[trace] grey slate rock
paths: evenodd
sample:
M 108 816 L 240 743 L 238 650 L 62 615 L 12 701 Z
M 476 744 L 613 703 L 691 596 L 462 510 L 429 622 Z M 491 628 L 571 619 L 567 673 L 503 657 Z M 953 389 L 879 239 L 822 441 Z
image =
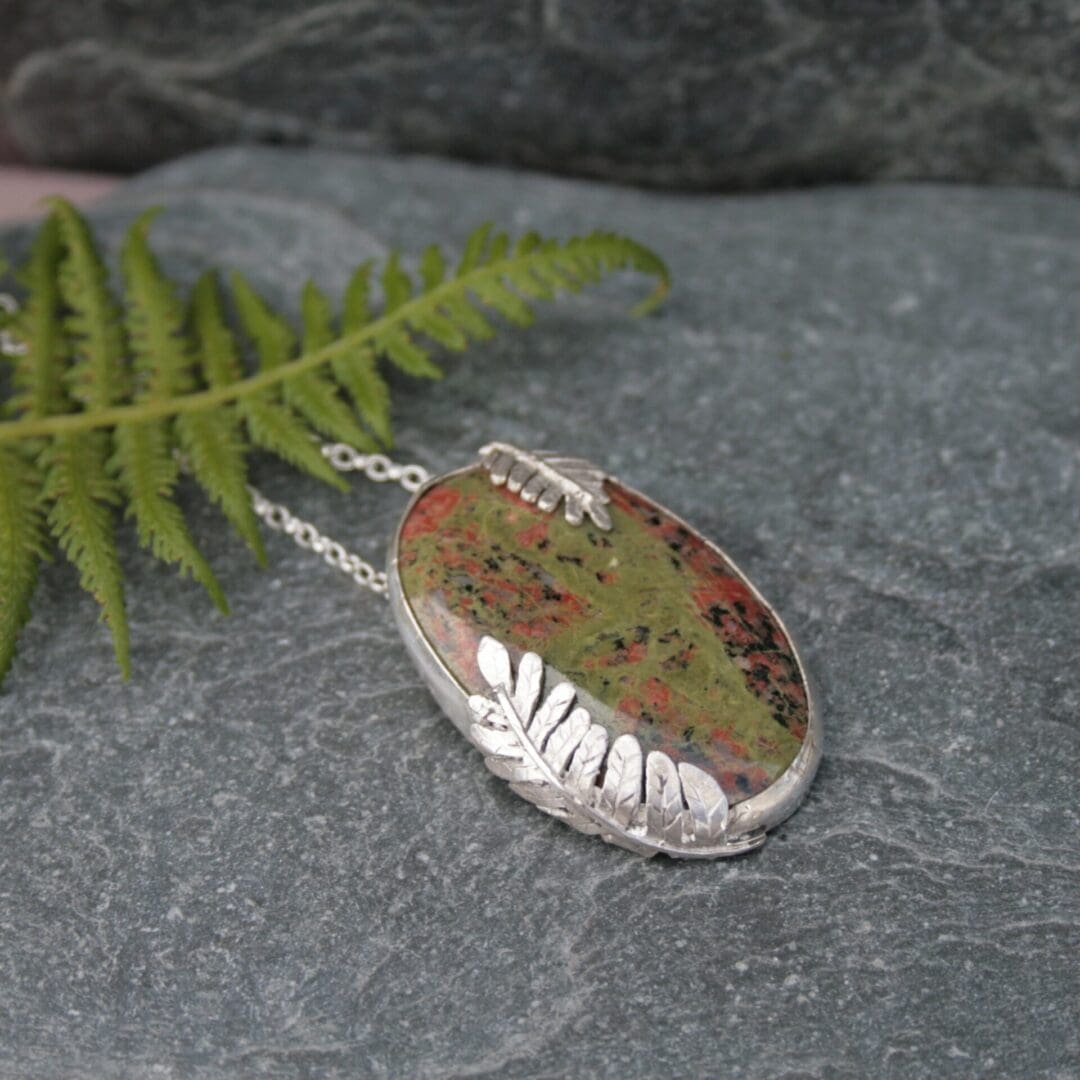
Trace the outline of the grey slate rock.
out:
M 194 492 L 184 498 L 194 529 L 226 583 L 235 614 L 219 618 L 196 588 L 153 566 L 125 534 L 136 677 L 121 684 L 93 608 L 63 564 L 46 570 L 20 656 L 0 699 L 0 1075 L 7 1077 L 864 1077 L 1077 1076 L 1080 861 L 1076 800 L 1080 539 L 1080 205 L 1060 192 L 895 186 L 754 197 L 673 197 L 418 160 L 230 149 L 183 160 L 133 181 L 93 216 L 113 243 L 138 209 L 166 203 L 154 236 L 171 269 L 190 279 L 209 262 L 244 269 L 275 297 L 293 302 L 306 276 L 340 290 L 352 265 L 394 243 L 414 253 L 433 238 L 455 246 L 481 218 L 565 234 L 602 224 L 634 234 L 669 257 L 677 289 L 662 315 L 637 323 L 624 315 L 639 283 L 613 284 L 544 312 L 537 326 L 449 360 L 441 385 L 395 379 L 398 456 L 437 468 L 461 465 L 491 436 L 592 457 L 721 541 L 784 614 L 826 692 L 827 757 L 808 802 L 755 856 L 707 865 L 643 862 L 567 830 L 512 796 L 441 716 L 410 667 L 384 606 L 281 538 L 271 538 L 272 569 L 262 573 Z M 346 497 L 263 463 L 257 483 L 370 558 L 378 558 L 405 500 L 399 491 L 360 484 Z M 6 232 L 5 253 L 25 243 L 26 232 Z
M 1080 20 L 1075 0 L 989 2 L 892 0 L 858 3 L 818 0 L 563 3 L 558 0 L 507 4 L 454 0 L 414 5 L 345 2 L 303 6 L 292 0 L 200 0 L 188 3 L 53 0 L 12 11 L 0 36 L 0 72 L 10 127 L 32 161 L 130 170 L 221 141 L 303 142 L 354 149 L 421 152 L 676 188 L 741 188 L 875 178 L 959 180 L 1068 186 L 1080 184 Z

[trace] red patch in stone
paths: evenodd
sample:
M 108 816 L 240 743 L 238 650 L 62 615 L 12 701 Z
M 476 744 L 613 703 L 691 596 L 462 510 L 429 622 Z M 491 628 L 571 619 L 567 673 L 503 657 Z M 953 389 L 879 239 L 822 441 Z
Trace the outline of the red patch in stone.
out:
M 402 537 L 407 540 L 435 532 L 443 521 L 453 510 L 460 500 L 460 492 L 448 486 L 438 486 L 426 493 L 414 507 L 406 520 L 402 530 Z
M 517 533 L 515 537 L 518 543 L 522 546 L 528 548 L 539 544 L 548 537 L 548 523 L 545 521 L 538 521 L 529 527 Z

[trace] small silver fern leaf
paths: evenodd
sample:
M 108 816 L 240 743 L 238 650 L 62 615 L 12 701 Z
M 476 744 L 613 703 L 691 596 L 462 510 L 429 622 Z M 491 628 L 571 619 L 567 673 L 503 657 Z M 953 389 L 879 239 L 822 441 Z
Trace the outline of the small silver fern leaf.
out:
M 536 504 L 542 511 L 551 513 L 564 501 L 566 521 L 579 526 L 587 515 L 600 530 L 609 531 L 613 526 L 606 505 L 610 500 L 604 488 L 605 472 L 586 461 L 539 451 L 525 451 L 506 443 L 494 442 L 481 448 L 480 455 L 494 485 L 506 487 L 527 502 Z
M 667 754 L 655 751 L 645 756 L 636 737 L 624 733 L 609 743 L 609 734 L 576 700 L 577 691 L 569 682 L 560 682 L 543 695 L 543 662 L 536 653 L 524 653 L 515 673 L 508 649 L 494 638 L 484 636 L 479 643 L 476 661 L 493 694 L 470 696 L 470 740 L 484 755 L 488 769 L 509 783 L 514 792 L 577 829 L 642 854 L 723 854 L 725 847 L 742 850 L 749 846 L 745 840 L 727 841 L 728 802 L 716 779 L 689 763 L 675 764 Z

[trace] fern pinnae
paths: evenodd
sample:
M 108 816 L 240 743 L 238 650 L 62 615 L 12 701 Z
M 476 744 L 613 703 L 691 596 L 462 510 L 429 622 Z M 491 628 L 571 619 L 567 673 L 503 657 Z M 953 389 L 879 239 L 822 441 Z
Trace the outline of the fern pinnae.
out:
M 395 250 L 388 256 L 381 279 L 384 301 L 384 313 L 391 314 L 407 302 L 412 295 L 412 283 L 410 278 L 400 265 L 400 253 Z
M 534 322 L 534 314 L 530 306 L 515 292 L 507 286 L 496 275 L 475 281 L 470 288 L 483 303 L 497 311 L 512 324 L 522 327 L 529 327 Z
M 181 511 L 173 496 L 178 474 L 165 423 L 154 422 L 123 425 L 116 430 L 114 455 L 109 464 L 117 470 L 126 498 L 125 517 L 134 518 L 139 543 L 161 561 L 176 564 L 181 573 L 188 573 L 203 586 L 216 606 L 224 613 L 228 613 L 228 605 L 223 591 L 209 564 L 192 539 Z
M 93 431 L 72 435 L 59 435 L 44 449 L 41 460 L 46 469 L 43 497 L 49 507 L 48 524 L 60 547 L 79 572 L 80 584 L 95 597 L 102 610 L 102 617 L 111 632 L 115 657 L 124 677 L 130 678 L 130 633 L 126 615 L 123 584 L 115 535 L 112 507 L 121 502 L 117 486 L 106 470 L 109 442 L 106 433 Z
M 349 443 L 361 450 L 372 452 L 377 448 L 374 440 L 360 425 L 331 377 L 316 372 L 295 384 L 300 396 L 288 399 L 311 424 L 324 434 L 338 441 Z M 321 349 L 332 343 L 336 337 L 330 300 L 309 280 L 304 287 L 301 298 L 301 314 L 303 326 L 302 351 L 306 353 Z M 330 370 L 336 375 L 336 368 Z
M 342 301 L 342 325 L 346 334 L 361 330 L 373 320 L 370 305 L 370 285 L 374 264 L 372 260 L 366 260 L 354 270 L 346 287 Z
M 483 256 L 483 262 L 488 265 L 501 262 L 505 259 L 510 248 L 509 235 L 504 232 L 500 231 L 491 234 L 488 244 Z
M 22 352 L 11 357 L 14 394 L 10 402 L 11 410 L 20 415 L 39 417 L 65 411 L 66 405 L 63 382 L 65 351 L 61 322 L 58 313 L 59 297 L 57 277 L 62 253 L 59 224 L 55 212 L 47 217 L 36 235 L 22 281 L 28 292 L 24 304 L 12 321 L 12 330 L 22 346 Z
M 368 440 L 340 396 L 333 382 L 320 372 L 309 372 L 282 384 L 281 400 L 287 411 L 292 410 L 316 431 L 339 441 L 364 443 Z M 241 274 L 233 274 L 232 281 L 239 315 L 244 328 L 255 344 L 261 368 L 271 370 L 290 361 L 296 350 L 296 338 L 289 324 L 273 311 Z M 302 306 L 305 329 L 305 351 L 309 342 L 312 352 L 332 343 L 334 336 L 329 326 L 320 326 L 323 316 L 319 309 L 319 297 L 313 286 L 305 290 Z M 290 436 L 288 445 L 293 446 L 297 441 Z M 282 424 L 286 423 L 283 413 L 279 418 Z
M 195 544 L 173 495 L 179 474 L 168 420 L 155 420 L 118 425 L 114 437 L 114 452 L 108 466 L 116 472 L 127 499 L 125 515 L 134 519 L 139 542 L 161 561 L 176 564 L 204 587 L 219 610 L 228 611 L 223 590 L 208 563 Z M 125 322 L 132 359 L 137 401 L 172 396 L 189 390 L 191 383 L 191 348 L 185 336 L 183 307 L 171 282 L 163 274 L 148 246 L 147 235 L 156 211 L 151 210 L 136 220 L 127 233 L 121 259 L 127 299 Z
M 195 283 L 189 304 L 188 321 L 195 340 L 198 365 L 209 388 L 219 388 L 236 383 L 243 377 L 236 340 L 225 319 L 217 275 L 214 271 L 206 271 Z
M 331 368 L 338 383 L 345 388 L 364 422 L 381 445 L 388 448 L 392 442 L 390 422 L 390 391 L 378 368 L 378 357 L 371 345 L 363 345 L 351 351 L 335 355 L 331 358 Z M 342 332 L 347 336 L 363 329 L 371 321 L 370 298 L 370 282 L 373 266 L 370 260 L 360 265 L 354 272 L 346 288 L 342 303 Z
M 68 390 L 74 398 L 90 409 L 106 409 L 123 396 L 127 381 L 120 311 L 108 287 L 108 272 L 85 221 L 70 203 L 59 197 L 49 200 L 57 221 L 64 247 L 59 273 L 60 294 L 68 310 L 64 325 L 74 353 L 74 361 L 69 369 Z
M 175 420 L 175 430 L 190 473 L 252 551 L 260 565 L 266 565 L 265 549 L 248 491 L 245 446 L 236 404 L 229 403 L 217 409 L 178 415 Z M 209 386 L 226 385 L 240 377 L 240 366 L 234 337 L 225 322 L 215 273 L 207 272 L 200 277 L 193 290 L 187 314 L 187 322 L 192 339 L 196 366 Z
M 112 637 L 115 656 L 125 678 L 130 675 L 130 639 L 115 535 L 114 508 L 121 500 L 117 485 L 107 468 L 112 442 L 109 432 L 91 430 L 53 437 L 42 450 L 37 461 L 43 473 L 42 498 L 47 507 L 46 524 L 64 553 L 77 569 L 80 583 L 98 602 Z M 91 410 L 109 408 L 122 394 L 127 381 L 119 309 L 109 290 L 107 271 L 85 221 L 69 202 L 54 198 L 51 205 L 62 248 L 58 269 L 55 320 L 62 303 L 66 309 L 56 347 L 64 349 L 68 367 L 58 392 L 63 394 L 62 413 L 71 407 L 69 396 Z
M 420 259 L 419 272 L 424 292 L 429 292 L 442 283 L 445 277 L 446 269 L 445 262 L 441 248 L 435 244 L 427 246 Z
M 392 363 L 406 374 L 418 377 L 437 379 L 442 377 L 443 371 L 432 362 L 428 351 L 416 343 L 410 335 L 397 324 L 392 324 L 375 340 L 376 349 L 385 353 Z
M 30 601 L 37 582 L 39 562 L 48 555 L 44 522 L 41 510 L 41 479 L 33 463 L 15 448 L 0 448 L 0 680 L 5 675 L 14 659 L 17 637 L 30 615 Z
M 311 439 L 309 430 L 294 412 L 294 407 L 311 405 L 310 397 L 286 384 L 280 384 L 239 400 L 238 405 L 253 443 L 342 491 L 347 491 L 347 485 L 330 466 Z M 241 274 L 235 272 L 231 277 L 232 292 L 240 322 L 255 346 L 261 371 L 272 371 L 289 363 L 296 339 L 287 323 L 268 308 L 265 302 Z M 296 376 L 302 380 L 311 377 L 311 371 Z

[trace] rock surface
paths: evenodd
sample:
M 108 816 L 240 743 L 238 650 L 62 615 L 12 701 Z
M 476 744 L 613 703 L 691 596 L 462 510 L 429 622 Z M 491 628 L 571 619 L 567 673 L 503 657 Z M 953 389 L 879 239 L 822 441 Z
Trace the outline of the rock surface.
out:
M 199 0 L 195 3 L 54 0 L 17 6 L 0 33 L 0 71 L 11 129 L 32 161 L 127 170 L 209 144 L 243 139 L 432 153 L 669 187 L 734 188 L 870 178 L 950 179 L 1075 186 L 1080 183 L 1080 26 L 1074 0 L 1014 0 L 1010 3 L 814 0 L 581 3 L 442 0 L 417 6 L 344 0 L 305 6 L 290 0 Z
M 156 568 L 126 539 L 136 678 L 119 682 L 106 636 L 65 565 L 49 568 L 0 707 L 0 1075 L 14 1077 L 244 1076 L 529 1077 L 1076 1076 L 1080 871 L 1076 798 L 1080 538 L 1080 207 L 1074 197 L 1042 191 L 892 187 L 739 198 L 680 198 L 426 162 L 264 150 L 211 152 L 143 176 L 94 216 L 112 239 L 140 208 L 166 203 L 154 235 L 172 270 L 190 277 L 209 262 L 243 269 L 276 297 L 294 301 L 306 276 L 340 290 L 352 265 L 394 243 L 414 252 L 435 238 L 457 245 L 479 219 L 566 233 L 601 224 L 630 232 L 670 258 L 677 289 L 664 313 L 639 323 L 625 316 L 635 284 L 608 286 L 542 314 L 537 326 L 451 360 L 441 385 L 395 380 L 398 456 L 441 469 L 466 463 L 486 438 L 557 448 L 598 461 L 716 537 L 782 613 L 825 692 L 826 758 L 807 804 L 756 855 L 707 866 L 636 860 L 546 820 L 494 779 L 421 688 L 382 604 L 280 537 L 271 539 L 272 570 L 259 572 L 209 508 L 189 492 L 190 520 L 229 589 L 234 616 L 218 618 L 196 588 Z M 369 558 L 379 558 L 405 501 L 400 491 L 360 484 L 345 497 L 268 464 L 257 482 Z M 14 255 L 26 233 L 7 231 L 2 249 Z

